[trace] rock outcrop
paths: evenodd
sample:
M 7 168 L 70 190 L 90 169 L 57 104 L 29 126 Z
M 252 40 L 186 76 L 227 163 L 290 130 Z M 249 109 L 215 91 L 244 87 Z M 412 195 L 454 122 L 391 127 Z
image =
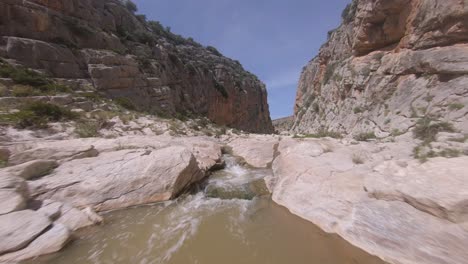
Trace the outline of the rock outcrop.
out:
M 244 161 L 249 165 L 258 168 L 265 168 L 270 167 L 273 161 L 276 148 L 278 147 L 279 138 L 275 136 L 265 135 L 249 135 L 251 136 L 239 137 L 235 137 L 227 142 L 227 144 L 232 150 L 233 154 L 244 159 Z
M 420 120 L 430 120 L 434 122 L 451 122 L 457 130 L 468 133 L 468 88 L 466 84 L 468 77 L 468 27 L 466 20 L 468 13 L 468 6 L 465 1 L 450 0 L 446 1 L 432 0 L 408 0 L 388 1 L 354 0 L 343 13 L 343 24 L 335 30 L 330 32 L 328 42 L 321 47 L 319 54 L 304 69 L 300 79 L 295 106 L 295 118 L 293 130 L 298 133 L 317 133 L 323 131 L 330 131 L 348 135 L 373 132 L 379 137 L 404 133 L 415 127 Z
M 348 241 L 370 253 L 378 256 L 389 263 L 402 264 L 415 264 L 466 263 L 468 256 L 466 249 L 468 245 L 468 221 L 466 207 L 468 196 L 467 190 L 468 177 L 466 173 L 468 157 L 449 158 L 435 158 L 423 163 L 412 158 L 412 149 L 415 143 L 410 135 L 400 136 L 395 142 L 357 142 L 346 139 L 339 140 L 330 138 L 316 139 L 283 137 L 277 142 L 278 146 L 266 156 L 274 156 L 272 167 L 274 175 L 265 179 L 274 201 L 286 207 L 293 213 L 317 225 L 327 232 L 336 233 Z M 235 145 L 250 144 L 252 153 L 266 153 L 264 146 L 251 143 L 256 139 L 238 138 Z
M 250 73 L 244 70 L 240 63 L 222 56 L 216 49 L 211 47 L 205 48 L 191 39 L 186 39 L 172 33 L 157 22 L 149 21 L 142 15 L 135 15 L 131 5 L 126 1 L 115 0 L 95 1 L 76 0 L 68 1 L 54 1 L 32 0 L 22 1 L 0 0 L 0 56 L 8 61 L 39 70 L 56 79 L 78 90 L 95 90 L 99 93 L 117 100 L 124 98 L 125 102 L 140 110 L 162 115 L 202 115 L 221 125 L 225 125 L 248 131 L 268 133 L 274 131 L 270 119 L 265 85 Z
M 179 137 L 175 138 L 168 136 L 149 137 L 141 136 L 113 138 L 114 139 L 92 138 L 83 139 L 10 142 L 1 149 L 9 166 L 0 170 L 0 225 L 0 263 L 7 263 L 19 261 L 55 252 L 63 248 L 70 239 L 73 231 L 92 225 L 103 222 L 103 218 L 94 212 L 120 209 L 136 205 L 165 201 L 175 198 L 184 191 L 210 174 L 212 169 L 223 167 L 221 146 L 213 139 L 208 137 Z
M 290 131 L 294 122 L 294 116 L 290 116 L 286 117 L 273 120 L 272 122 L 276 132 L 279 133 L 286 133 Z

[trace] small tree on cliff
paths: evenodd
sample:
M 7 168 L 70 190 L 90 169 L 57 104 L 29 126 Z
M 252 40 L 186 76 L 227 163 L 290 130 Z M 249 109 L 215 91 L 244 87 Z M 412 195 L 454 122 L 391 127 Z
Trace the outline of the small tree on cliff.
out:
M 134 4 L 131 0 L 127 0 L 125 3 L 126 8 L 131 12 L 134 13 L 137 11 L 137 7 L 135 3 Z

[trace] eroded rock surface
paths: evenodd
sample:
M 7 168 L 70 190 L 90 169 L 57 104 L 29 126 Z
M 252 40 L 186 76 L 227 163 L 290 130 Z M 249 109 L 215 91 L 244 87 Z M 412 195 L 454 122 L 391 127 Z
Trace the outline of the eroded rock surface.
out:
M 28 187 L 26 183 L 23 179 L 16 177 L 10 175 L 4 172 L 0 172 L 0 215 L 9 213 L 25 209 L 29 198 L 29 192 Z
M 45 216 L 40 213 L 35 212 L 31 210 L 24 210 L 0 216 L 0 237 L 0 254 L 3 254 L 21 249 L 27 246 L 29 242 L 30 242 L 40 235 L 52 222 Z
M 18 142 L 9 142 L 4 148 L 9 166 L 0 170 L 0 221 L 2 225 L 3 237 L 0 241 L 0 262 L 15 262 L 58 251 L 70 240 L 71 232 L 86 227 L 102 223 L 104 219 L 93 211 L 120 209 L 135 205 L 164 201 L 175 198 L 193 184 L 202 180 L 214 168 L 223 166 L 221 146 L 215 139 L 207 137 L 128 136 L 113 139 L 94 138 L 63 140 L 34 140 Z M 15 221 L 19 217 L 25 221 Z
M 468 13 L 468 7 L 463 1 L 411 0 L 385 1 L 354 0 L 343 13 L 343 24 L 330 33 L 328 41 L 321 48 L 318 56 L 307 65 L 302 73 L 298 87 L 295 109 L 295 119 L 293 130 L 297 133 L 317 133 L 323 131 L 331 131 L 347 135 L 374 132 L 379 138 L 404 133 L 414 128 L 421 119 L 428 118 L 433 120 L 450 122 L 462 133 L 468 133 L 467 120 L 468 89 L 466 85 L 468 70 L 468 47 L 466 43 L 468 27 L 465 21 Z
M 115 151 L 101 154 L 97 159 L 90 158 L 72 161 L 66 163 L 60 167 L 52 174 L 30 183 L 31 195 L 46 199 L 64 201 L 79 207 L 92 206 L 98 210 L 107 210 L 127 207 L 133 205 L 169 200 L 177 195 L 189 185 L 202 179 L 204 175 L 198 166 L 195 157 L 184 147 L 175 146 L 156 150 L 148 150 L 140 149 Z
M 247 137 L 236 137 L 233 139 L 229 140 L 228 145 L 232 150 L 234 155 L 241 157 L 250 165 L 254 167 L 261 168 L 265 168 L 269 166 L 272 162 L 274 157 L 274 153 L 279 141 L 279 138 L 275 136 L 257 135 L 251 135 Z
M 320 139 L 295 139 L 285 138 L 280 141 L 278 149 L 278 156 L 273 163 L 274 176 L 269 181 L 274 201 L 286 207 L 292 212 L 316 224 L 326 231 L 338 234 L 353 244 L 392 263 L 465 263 L 468 257 L 465 249 L 468 245 L 468 234 L 466 214 L 466 201 L 468 197 L 465 186 L 468 181 L 467 167 L 468 157 L 450 158 L 435 158 L 423 163 L 411 157 L 411 145 L 405 140 L 387 143 L 374 142 L 370 143 L 349 144 L 346 140 Z

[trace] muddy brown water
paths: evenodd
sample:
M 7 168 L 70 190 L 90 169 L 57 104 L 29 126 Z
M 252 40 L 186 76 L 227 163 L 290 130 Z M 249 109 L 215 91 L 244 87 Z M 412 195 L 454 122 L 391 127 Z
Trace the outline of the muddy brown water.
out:
M 257 196 L 251 200 L 245 200 L 247 190 L 238 187 L 268 175 L 269 170 L 253 170 L 238 165 L 232 157 L 226 156 L 228 167 L 212 176 L 207 184 L 212 187 L 218 187 L 229 192 L 217 192 L 221 197 L 213 197 L 202 191 L 184 196 L 175 201 L 112 212 L 105 214 L 106 224 L 102 226 L 89 228 L 78 232 L 77 236 L 71 244 L 59 253 L 35 259 L 24 263 L 56 263 L 79 264 L 89 263 L 98 264 L 130 263 L 149 264 L 254 264 L 384 264 L 383 261 L 353 246 L 336 235 L 327 234 L 311 223 L 291 214 L 288 210 L 274 203 L 268 195 Z

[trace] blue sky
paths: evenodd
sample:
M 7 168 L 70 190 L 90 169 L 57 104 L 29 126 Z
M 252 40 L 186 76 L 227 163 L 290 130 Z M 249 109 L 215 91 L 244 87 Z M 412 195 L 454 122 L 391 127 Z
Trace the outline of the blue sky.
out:
M 226 56 L 240 61 L 245 68 L 259 77 L 268 87 L 270 111 L 273 119 L 290 115 L 293 111 L 296 89 L 302 67 L 317 54 L 320 47 L 326 40 L 327 32 L 340 24 L 342 11 L 350 0 L 204 0 L 133 0 L 138 6 L 138 13 L 146 15 L 148 19 L 160 21 L 164 26 L 171 26 L 171 31 L 186 37 L 192 37 L 201 44 L 214 46 Z

